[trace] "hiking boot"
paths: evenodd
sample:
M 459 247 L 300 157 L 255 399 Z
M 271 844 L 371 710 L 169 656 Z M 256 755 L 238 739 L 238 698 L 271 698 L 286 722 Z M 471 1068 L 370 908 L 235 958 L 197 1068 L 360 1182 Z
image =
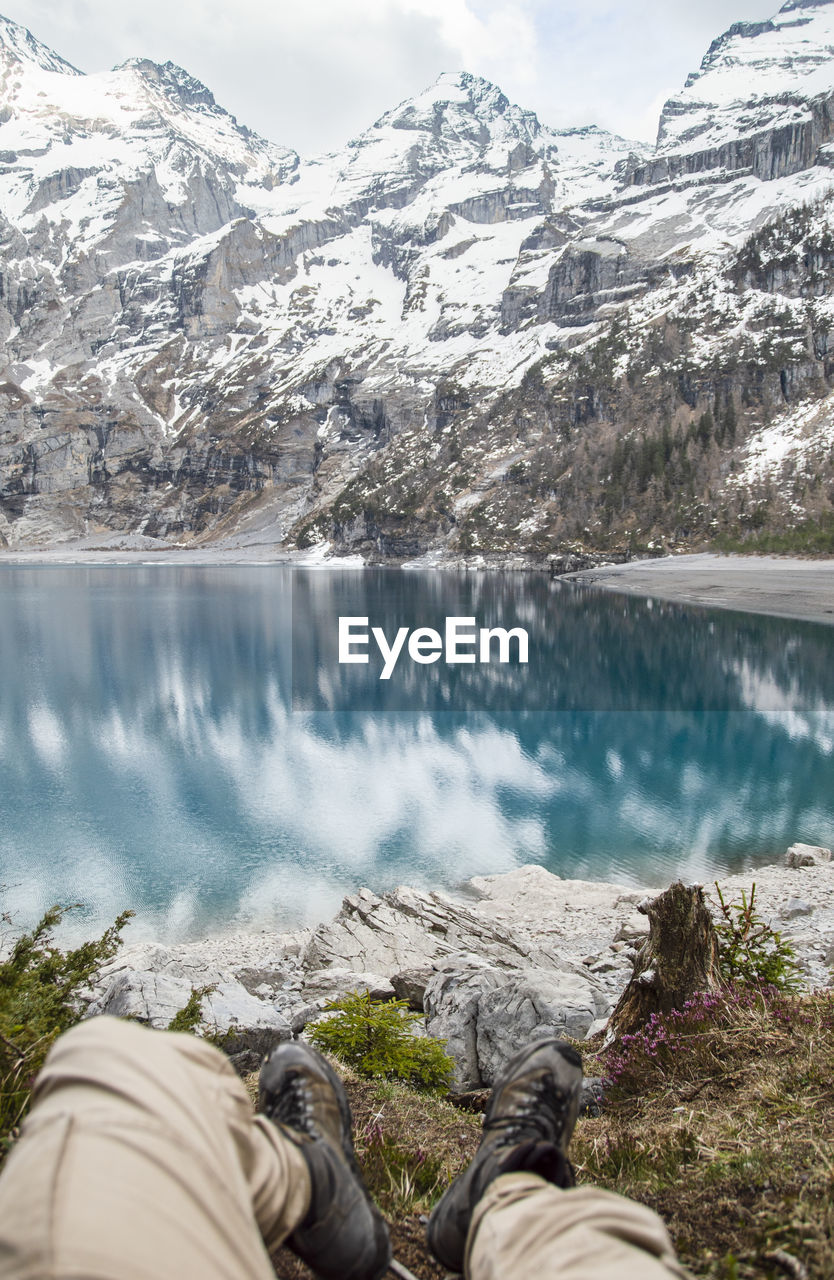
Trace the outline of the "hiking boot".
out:
M 562 1041 L 549 1039 L 535 1041 L 515 1055 L 495 1084 L 486 1113 L 480 1145 L 469 1167 L 452 1182 L 431 1214 L 427 1230 L 429 1247 L 440 1263 L 451 1271 L 462 1273 L 466 1240 L 474 1209 L 489 1184 L 502 1173 L 529 1171 L 560 1187 L 574 1186 L 574 1174 L 565 1154 L 578 1114 L 582 1081 L 582 1068 L 579 1053 Z
M 259 1079 L 259 1110 L 277 1125 L 300 1150 L 309 1170 L 311 1189 L 310 1207 L 305 1218 L 287 1240 L 288 1246 L 324 1280 L 377 1280 L 387 1269 L 391 1255 L 387 1225 L 369 1197 L 356 1164 L 351 1131 L 351 1112 L 343 1085 L 324 1058 L 303 1042 L 281 1043 L 264 1062 Z

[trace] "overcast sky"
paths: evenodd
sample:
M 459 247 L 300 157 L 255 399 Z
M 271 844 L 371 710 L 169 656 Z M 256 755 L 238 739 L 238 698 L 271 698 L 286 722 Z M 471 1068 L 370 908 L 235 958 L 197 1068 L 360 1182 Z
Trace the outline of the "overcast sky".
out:
M 85 72 L 105 70 L 133 55 L 174 61 L 206 83 L 220 104 L 262 135 L 307 154 L 338 148 L 388 109 L 432 82 L 441 72 L 467 70 L 496 81 L 513 101 L 536 111 L 543 122 L 556 127 L 595 123 L 633 139 L 654 140 L 660 107 L 698 64 L 712 40 L 733 21 L 768 18 L 780 7 L 778 0 L 225 0 L 0 0 L 0 10 Z

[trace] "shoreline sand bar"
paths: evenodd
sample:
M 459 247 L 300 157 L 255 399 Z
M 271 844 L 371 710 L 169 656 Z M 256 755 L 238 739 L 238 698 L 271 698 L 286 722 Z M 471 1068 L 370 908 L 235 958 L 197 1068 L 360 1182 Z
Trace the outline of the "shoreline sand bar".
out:
M 764 614 L 834 625 L 834 560 L 806 560 L 772 556 L 727 556 L 705 553 L 650 560 L 635 560 L 625 564 L 600 567 L 565 575 L 565 579 L 627 594 L 686 604 Z

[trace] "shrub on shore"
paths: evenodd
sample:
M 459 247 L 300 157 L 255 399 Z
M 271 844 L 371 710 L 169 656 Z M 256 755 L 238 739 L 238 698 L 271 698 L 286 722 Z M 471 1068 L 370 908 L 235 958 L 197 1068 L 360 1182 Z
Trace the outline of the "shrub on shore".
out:
M 124 910 L 98 940 L 88 941 L 73 949 L 63 951 L 55 942 L 54 931 L 68 911 L 76 908 L 55 906 L 46 912 L 31 932 L 22 932 L 6 945 L 7 956 L 0 964 L 0 1159 L 4 1156 L 28 1107 L 32 1083 L 55 1039 L 80 1019 L 80 994 L 104 963 L 113 958 L 122 942 L 121 932 L 134 912 Z M 12 930 L 13 921 L 5 914 L 2 921 Z
M 400 1000 L 374 1001 L 368 993 L 353 992 L 327 1005 L 325 1011 L 334 1015 L 310 1027 L 307 1038 L 318 1048 L 333 1055 L 365 1077 L 399 1080 L 421 1091 L 440 1092 L 449 1088 L 455 1064 L 445 1050 L 443 1041 L 417 1033 L 423 1022 L 422 1014 L 410 1012 L 407 1002 Z
M 728 986 L 739 984 L 749 987 L 773 988 L 783 991 L 798 990 L 800 973 L 793 947 L 757 913 L 755 906 L 756 884 L 752 884 L 749 899 L 743 890 L 740 902 L 727 903 L 719 885 L 715 882 L 721 917 L 715 926 L 719 945 L 719 963 L 722 975 Z

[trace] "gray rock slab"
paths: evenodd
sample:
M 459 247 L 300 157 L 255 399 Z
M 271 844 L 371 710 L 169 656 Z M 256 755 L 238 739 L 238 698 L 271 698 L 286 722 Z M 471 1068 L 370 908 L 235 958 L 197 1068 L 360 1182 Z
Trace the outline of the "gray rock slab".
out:
M 621 941 L 632 942 L 647 937 L 649 932 L 649 922 L 646 916 L 633 912 L 622 923 L 615 936 L 615 941 Z
M 376 1000 L 391 1000 L 394 996 L 394 987 L 387 978 L 377 973 L 358 971 L 347 968 L 330 967 L 306 972 L 301 994 L 302 1000 L 307 1003 L 318 1002 L 327 1002 L 340 999 L 353 992 L 366 993 Z
M 563 880 L 539 867 L 524 867 L 500 877 L 481 877 L 464 885 L 459 896 L 400 887 L 379 897 L 366 889 L 347 898 L 335 919 L 313 931 L 301 958 L 305 969 L 348 968 L 391 974 L 411 969 L 440 968 L 449 958 L 471 952 L 498 966 L 562 969 L 578 965 L 583 955 L 609 945 L 618 927 L 635 914 L 635 904 L 646 892 L 630 893 L 622 887 Z
M 202 1008 L 202 1025 L 206 1031 L 229 1036 L 228 1052 L 238 1052 L 245 1048 L 265 1053 L 275 1042 L 292 1038 L 291 1024 L 277 1009 L 253 996 L 240 983 L 219 983 L 216 990 L 204 997 Z M 175 1014 L 185 1006 L 192 992 L 192 985 L 188 980 L 158 973 L 124 970 L 114 976 L 105 993 L 96 1006 L 90 1006 L 89 1012 L 134 1018 L 157 1029 L 165 1029 Z
M 531 1040 L 550 1036 L 584 1038 L 601 1013 L 608 1011 L 606 998 L 591 980 L 569 971 L 546 971 L 530 968 L 511 970 L 484 967 L 439 973 L 429 982 L 425 994 L 426 1026 L 429 1034 L 446 1040 L 446 1047 L 456 1064 L 454 1087 L 460 1093 L 490 1085 L 518 1049 Z
M 477 1015 L 477 1055 L 481 1080 L 486 1085 L 492 1085 L 520 1046 L 535 1039 L 553 1037 L 583 1039 L 596 1020 L 598 1004 L 592 985 L 571 973 L 559 974 L 531 970 L 507 975 L 499 985 L 485 992 L 479 1003 Z
M 475 970 L 451 971 L 438 974 L 427 986 L 424 999 L 427 1033 L 444 1041 L 446 1049 L 455 1062 L 453 1085 L 454 1091 L 463 1093 L 483 1087 L 477 1049 L 478 1017 L 480 1002 L 487 992 L 500 985 L 501 975 L 498 970 L 484 968 Z
M 158 1029 L 165 1029 L 175 1015 L 185 1006 L 192 992 L 192 984 L 183 978 L 147 971 L 121 970 L 112 977 L 100 999 L 89 1010 L 90 1014 L 107 1014 L 118 1017 L 135 1019 Z
M 780 914 L 784 920 L 790 920 L 798 917 L 810 915 L 814 909 L 810 903 L 803 899 L 795 897 L 790 897 L 781 909 Z
M 822 846 L 816 846 L 800 843 L 795 843 L 786 850 L 785 862 L 788 867 L 799 868 L 813 866 L 831 862 L 832 854 L 830 849 Z
M 426 986 L 436 971 L 428 965 L 423 968 L 404 970 L 392 975 L 391 982 L 396 998 L 406 1001 L 411 1010 L 420 1012 L 424 1011 L 424 998 Z
M 443 957 L 464 951 L 488 955 L 497 962 L 516 965 L 529 958 L 531 948 L 526 939 L 514 937 L 510 929 L 490 920 L 468 906 L 442 893 L 432 893 L 401 887 L 379 897 L 366 890 L 347 898 L 335 920 L 314 930 L 302 956 L 305 969 L 341 968 L 387 973 L 430 966 Z
M 227 1053 L 239 1052 L 245 1048 L 264 1054 L 275 1044 L 292 1038 L 291 1025 L 283 1014 L 273 1007 L 251 995 L 240 983 L 220 983 L 216 991 L 206 997 L 204 1003 L 204 1025 L 222 1035 L 229 1036 L 229 1041 L 225 1046 Z
M 635 916 L 637 904 L 646 896 L 646 888 L 628 889 L 622 885 L 559 878 L 538 865 L 526 865 L 504 874 L 472 878 L 461 890 L 473 898 L 478 914 L 529 940 L 529 944 L 561 957 L 578 960 L 587 953 L 597 953 L 610 943 L 621 926 Z M 648 926 L 644 920 L 642 927 L 644 933 Z

